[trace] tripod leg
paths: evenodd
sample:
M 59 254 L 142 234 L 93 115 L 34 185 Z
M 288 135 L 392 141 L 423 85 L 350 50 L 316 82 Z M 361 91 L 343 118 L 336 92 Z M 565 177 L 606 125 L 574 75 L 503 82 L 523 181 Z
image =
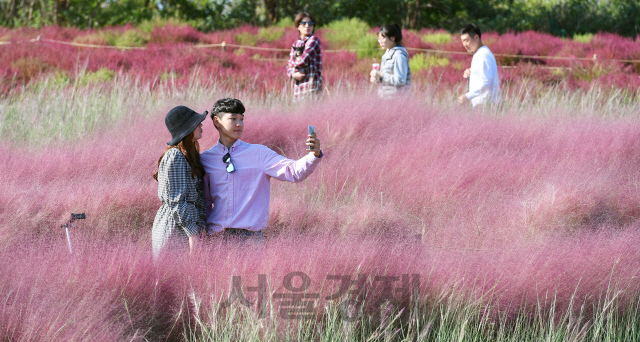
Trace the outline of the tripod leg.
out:
M 69 230 L 67 226 L 66 228 L 66 234 L 68 242 L 70 253 L 71 255 L 72 253 L 72 248 L 70 239 Z

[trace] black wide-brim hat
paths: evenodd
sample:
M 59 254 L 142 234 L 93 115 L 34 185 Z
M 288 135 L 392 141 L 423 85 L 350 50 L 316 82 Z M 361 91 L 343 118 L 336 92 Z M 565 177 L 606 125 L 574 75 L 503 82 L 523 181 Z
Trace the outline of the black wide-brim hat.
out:
M 206 119 L 208 112 L 206 111 L 202 114 L 197 113 L 191 109 L 185 106 L 176 106 L 168 112 L 165 118 L 165 124 L 172 136 L 172 140 L 166 144 L 172 146 L 176 145 L 188 135 L 195 130 L 200 123 Z

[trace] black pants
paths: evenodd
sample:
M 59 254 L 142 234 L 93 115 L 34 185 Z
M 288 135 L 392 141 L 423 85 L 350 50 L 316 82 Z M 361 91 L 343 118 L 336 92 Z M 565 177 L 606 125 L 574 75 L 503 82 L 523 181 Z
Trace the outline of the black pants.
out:
M 264 236 L 262 231 L 251 231 L 244 229 L 238 229 L 228 228 L 223 231 L 223 241 L 228 242 L 243 242 L 252 243 L 258 245 L 264 245 Z

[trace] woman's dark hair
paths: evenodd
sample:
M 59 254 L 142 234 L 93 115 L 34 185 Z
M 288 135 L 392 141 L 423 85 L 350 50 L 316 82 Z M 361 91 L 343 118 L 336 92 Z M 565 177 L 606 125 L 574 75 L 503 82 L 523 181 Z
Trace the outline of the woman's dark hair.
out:
M 392 25 L 387 25 L 383 26 L 378 30 L 378 34 L 388 38 L 394 37 L 394 41 L 397 45 L 401 46 L 402 38 L 402 34 L 400 26 L 397 24 L 390 24 Z
M 233 98 L 224 98 L 215 102 L 211 111 L 210 116 L 213 121 L 214 116 L 222 117 L 218 114 L 228 113 L 237 114 L 244 114 L 245 108 L 243 104 L 240 100 Z
M 481 38 L 481 30 L 474 24 L 470 23 L 463 27 L 460 31 L 460 35 L 467 34 L 472 38 L 476 35 L 478 35 L 478 38 Z
M 314 25 L 312 33 L 314 33 L 317 26 L 317 21 L 315 17 L 310 14 L 306 12 L 299 12 L 296 16 L 294 20 L 294 27 L 297 29 L 299 27 L 300 23 L 305 17 L 309 17 L 314 23 Z
M 161 156 L 158 161 L 158 168 L 163 158 L 168 151 L 173 148 L 177 148 L 184 156 L 189 164 L 191 168 L 192 179 L 195 179 L 196 176 L 204 176 L 205 172 L 204 168 L 200 160 L 200 155 L 199 151 L 200 147 L 198 141 L 193 141 L 194 132 L 192 132 L 181 140 L 177 145 L 173 146 L 168 146 Z M 158 178 L 158 174 L 159 170 L 155 170 L 157 171 L 153 175 L 153 177 L 157 182 Z

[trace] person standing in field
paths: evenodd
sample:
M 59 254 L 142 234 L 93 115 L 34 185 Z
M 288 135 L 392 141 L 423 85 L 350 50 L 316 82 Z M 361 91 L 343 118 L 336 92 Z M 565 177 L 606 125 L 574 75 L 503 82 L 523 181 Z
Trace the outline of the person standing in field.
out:
M 378 42 L 381 48 L 386 50 L 382 57 L 380 65 L 380 70 L 372 70 L 370 74 L 370 81 L 373 83 L 381 83 L 377 94 L 382 97 L 390 97 L 410 91 L 411 81 L 411 73 L 409 65 L 409 55 L 407 49 L 402 46 L 402 34 L 400 26 L 397 24 L 382 26 L 378 32 Z
M 287 159 L 263 145 L 246 143 L 240 139 L 244 129 L 244 118 L 245 108 L 241 101 L 230 97 L 216 101 L 211 112 L 211 118 L 219 134 L 219 140 L 217 144 L 201 154 L 201 160 L 206 173 L 204 178 L 207 215 L 207 227 L 209 234 L 223 233 L 223 240 L 251 241 L 263 244 L 263 230 L 266 226 L 269 212 L 270 190 L 270 182 L 272 178 L 283 181 L 296 182 L 302 181 L 312 174 L 321 161 L 323 156 L 319 139 L 309 134 L 306 140 L 307 154 L 298 160 Z
M 206 212 L 202 179 L 205 173 L 200 158 L 198 140 L 202 138 L 202 122 L 207 118 L 207 112 L 199 114 L 185 106 L 177 106 L 170 110 L 165 118 L 165 123 L 172 137 L 168 147 L 158 161 L 158 169 L 153 176 L 158 182 L 158 196 L 162 203 L 155 217 L 152 230 L 152 247 L 154 258 L 158 257 L 164 249 L 188 249 L 191 254 L 197 245 L 198 233 L 205 228 L 206 220 Z
M 293 43 L 287 65 L 287 76 L 293 80 L 293 95 L 294 101 L 303 99 L 313 95 L 319 95 L 322 91 L 323 87 L 322 70 L 322 60 L 321 47 L 319 39 L 313 35 L 317 24 L 315 18 L 307 12 L 301 12 L 295 18 L 294 24 L 300 34 L 300 38 Z
M 499 85 L 499 77 L 497 65 L 495 57 L 488 47 L 484 46 L 481 39 L 481 31 L 475 24 L 468 24 L 460 31 L 462 44 L 467 51 L 474 54 L 470 68 L 464 71 L 463 77 L 469 79 L 469 89 L 467 93 L 459 96 L 459 103 L 462 104 L 469 102 L 475 107 L 482 104 L 496 104 L 501 101 L 501 97 Z

